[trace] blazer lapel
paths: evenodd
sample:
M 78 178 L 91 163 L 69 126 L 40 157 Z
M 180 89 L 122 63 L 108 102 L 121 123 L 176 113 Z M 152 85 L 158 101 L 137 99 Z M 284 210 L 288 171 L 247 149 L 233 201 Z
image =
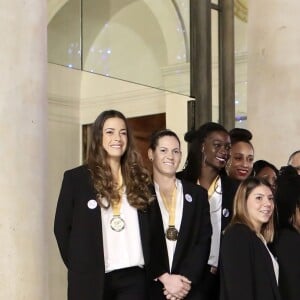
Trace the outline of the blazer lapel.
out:
M 159 271 L 169 272 L 170 268 L 169 264 L 167 247 L 166 242 L 164 228 L 163 224 L 162 217 L 158 201 L 155 194 L 153 194 L 155 198 L 153 202 L 150 205 L 149 214 L 149 218 L 150 226 L 149 224 L 150 238 L 150 265 L 154 265 L 154 269 L 159 269 Z M 153 190 L 154 192 L 154 187 Z
M 225 229 L 229 222 L 232 217 L 233 209 L 233 201 L 237 187 L 238 187 L 238 183 L 234 181 L 231 181 L 228 177 L 224 176 L 221 176 L 222 193 L 222 197 L 221 226 L 221 230 Z
M 149 254 L 150 256 L 149 249 L 149 222 L 148 213 L 149 212 L 145 211 L 138 210 L 138 216 L 140 231 L 141 240 L 145 264 L 146 265 L 148 264 L 150 259 Z
M 192 226 L 193 220 L 194 206 L 193 201 L 195 201 L 193 198 L 193 194 L 188 190 L 186 185 L 182 181 L 183 191 L 183 210 L 181 224 L 179 231 L 178 238 L 172 264 L 172 271 L 177 268 L 176 267 L 177 265 L 180 260 L 180 258 L 184 251 L 184 245 L 189 242 L 188 241 L 189 232 L 193 230 Z
M 277 284 L 275 275 L 274 270 L 272 259 L 266 248 L 264 252 L 265 260 L 269 262 L 266 267 L 269 278 L 271 282 L 272 287 L 275 297 L 275 299 L 280 300 L 280 298 L 278 286 Z

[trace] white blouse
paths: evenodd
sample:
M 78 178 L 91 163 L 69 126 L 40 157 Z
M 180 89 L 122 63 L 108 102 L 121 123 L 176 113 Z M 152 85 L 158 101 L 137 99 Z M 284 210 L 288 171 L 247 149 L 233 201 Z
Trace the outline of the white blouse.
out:
M 220 248 L 221 228 L 222 213 L 222 191 L 221 180 L 222 179 L 218 178 L 215 188 L 214 192 L 209 199 L 210 211 L 210 216 L 212 228 L 211 246 L 210 251 L 208 262 L 209 265 L 216 267 L 218 267 L 219 256 Z
M 140 230 L 137 209 L 133 207 L 128 203 L 125 191 L 122 195 L 122 202 L 120 210 L 120 216 L 125 222 L 125 228 L 119 232 L 114 231 L 110 226 L 110 222 L 113 216 L 112 206 L 107 209 L 101 207 L 102 230 L 105 267 L 105 272 L 107 273 L 114 270 L 137 266 L 144 266 L 144 260 L 141 241 Z
M 181 181 L 178 179 L 176 179 L 176 198 L 175 219 L 175 228 L 179 231 L 180 229 L 183 210 L 183 190 Z M 169 226 L 169 215 L 167 209 L 166 209 L 162 199 L 159 191 L 159 187 L 157 183 L 154 183 L 156 194 L 160 209 L 165 233 Z M 172 241 L 166 238 L 166 243 L 168 254 L 169 263 L 170 271 L 171 272 L 173 260 L 174 253 L 176 248 L 177 241 Z
M 263 236 L 261 234 L 257 236 L 263 241 L 263 242 L 272 260 L 273 266 L 274 271 L 277 283 L 278 286 L 279 274 L 279 265 L 277 261 L 273 255 L 270 251 L 267 245 L 267 243 Z

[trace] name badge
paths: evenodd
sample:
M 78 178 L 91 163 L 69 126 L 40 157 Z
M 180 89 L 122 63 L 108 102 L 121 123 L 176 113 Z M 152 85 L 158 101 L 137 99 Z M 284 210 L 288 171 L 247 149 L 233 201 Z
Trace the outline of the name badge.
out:
M 98 205 L 96 200 L 92 199 L 88 201 L 87 204 L 88 208 L 91 209 L 95 209 L 97 206 Z

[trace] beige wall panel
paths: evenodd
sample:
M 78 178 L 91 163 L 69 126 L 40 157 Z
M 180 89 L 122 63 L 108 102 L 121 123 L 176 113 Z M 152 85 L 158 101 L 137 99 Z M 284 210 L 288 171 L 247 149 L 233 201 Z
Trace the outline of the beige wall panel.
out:
M 294 0 L 267 0 L 263 1 L 249 0 L 249 19 L 248 44 L 249 50 L 248 73 L 248 127 L 254 134 L 253 143 L 255 147 L 255 159 L 267 159 L 278 167 L 286 164 L 289 154 L 293 151 L 300 148 L 299 132 L 300 124 L 300 103 L 299 99 L 300 91 L 299 79 L 300 61 L 300 24 L 299 19 L 300 1 Z

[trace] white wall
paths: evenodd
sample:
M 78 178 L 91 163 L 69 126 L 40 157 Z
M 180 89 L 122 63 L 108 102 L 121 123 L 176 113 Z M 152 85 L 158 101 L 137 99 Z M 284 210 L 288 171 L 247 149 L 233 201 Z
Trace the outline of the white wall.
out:
M 249 49 L 248 70 L 248 126 L 254 136 L 253 142 L 255 149 L 255 159 L 267 159 L 278 167 L 286 165 L 289 154 L 300 147 L 299 133 L 300 123 L 300 103 L 299 99 L 300 91 L 299 79 L 300 61 L 300 24 L 299 20 L 300 0 L 282 0 L 278 1 L 270 0 L 261 1 L 249 0 L 249 18 L 248 45 Z

